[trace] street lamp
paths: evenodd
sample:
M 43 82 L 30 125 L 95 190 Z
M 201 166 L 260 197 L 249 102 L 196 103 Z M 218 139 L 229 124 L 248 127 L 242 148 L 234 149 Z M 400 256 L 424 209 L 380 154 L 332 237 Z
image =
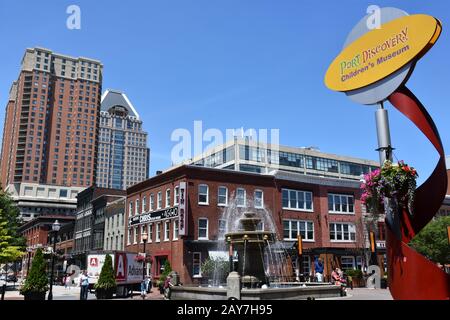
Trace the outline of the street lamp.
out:
M 31 259 L 32 248 L 31 247 L 27 247 L 26 250 L 28 254 L 27 266 L 27 270 L 26 277 L 28 277 Z
M 144 231 L 141 236 L 142 236 L 143 246 L 144 257 L 143 262 L 143 278 L 142 276 L 143 281 L 145 280 L 146 268 L 146 243 L 148 239 L 148 234 Z
M 57 219 L 52 225 L 53 241 L 53 252 L 51 269 L 50 286 L 49 294 L 48 296 L 48 300 L 53 300 L 52 288 L 53 284 L 53 278 L 54 266 L 56 251 L 56 238 L 57 234 L 60 229 L 61 226 Z

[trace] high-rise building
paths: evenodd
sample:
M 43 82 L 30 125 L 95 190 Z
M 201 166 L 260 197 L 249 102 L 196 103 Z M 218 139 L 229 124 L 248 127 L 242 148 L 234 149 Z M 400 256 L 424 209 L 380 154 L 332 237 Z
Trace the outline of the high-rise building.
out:
M 1 183 L 3 188 L 12 192 L 22 212 L 28 212 L 30 218 L 37 214 L 46 214 L 46 208 L 59 209 L 62 201 L 70 200 L 64 213 L 73 212 L 76 208 L 76 193 L 95 183 L 97 133 L 102 87 L 102 65 L 100 61 L 81 57 L 77 58 L 55 53 L 47 49 L 36 47 L 25 50 L 18 79 L 13 83 L 6 108 L 0 167 Z M 38 194 L 44 200 L 22 203 L 21 198 Z M 56 197 L 59 187 L 64 187 Z
M 3 186 L 18 182 L 24 182 L 71 186 L 90 186 L 95 182 L 96 154 L 96 139 L 97 117 L 99 113 L 102 81 L 102 65 L 99 61 L 86 58 L 76 58 L 54 53 L 48 49 L 34 48 L 25 51 L 18 80 L 13 83 L 7 107 L 3 137 L 1 169 Z
M 112 90 L 108 90 L 102 95 L 100 118 L 100 127 L 98 143 L 97 186 L 102 188 L 125 189 L 148 178 L 149 172 L 149 155 L 150 151 L 147 147 L 147 134 L 142 127 L 142 121 L 136 110 L 127 97 L 123 92 Z

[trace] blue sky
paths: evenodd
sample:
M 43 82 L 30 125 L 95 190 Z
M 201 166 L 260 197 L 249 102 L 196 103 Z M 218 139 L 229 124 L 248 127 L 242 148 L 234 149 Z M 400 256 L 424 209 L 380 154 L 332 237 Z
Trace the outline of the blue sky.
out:
M 192 132 L 194 120 L 202 120 L 204 129 L 218 128 L 225 134 L 226 128 L 280 128 L 280 143 L 293 146 L 318 146 L 321 151 L 370 159 L 378 160 L 374 113 L 374 108 L 355 104 L 342 94 L 330 91 L 323 85 L 323 78 L 328 66 L 339 52 L 347 35 L 355 24 L 364 16 L 369 4 L 398 7 L 412 14 L 423 13 L 435 16 L 443 22 L 443 33 L 437 44 L 418 64 L 407 86 L 419 97 L 434 119 L 448 154 L 450 154 L 450 113 L 447 105 L 450 100 L 450 59 L 450 3 L 446 1 L 375 1 L 353 0 L 330 1 L 270 0 L 234 0 L 86 1 L 43 0 L 39 1 L 0 1 L 0 37 L 2 45 L 0 56 L 2 63 L 0 77 L 0 128 L 3 127 L 4 111 L 10 86 L 17 77 L 24 48 L 36 46 L 46 47 L 56 52 L 99 59 L 104 63 L 103 89 L 112 88 L 125 91 L 144 121 L 144 127 L 149 133 L 149 145 L 151 149 L 151 175 L 170 166 L 170 153 L 175 144 L 170 139 L 172 131 L 178 128 L 185 128 Z M 389 106 L 392 138 L 396 156 L 416 167 L 423 178 L 427 177 L 437 161 L 437 153 L 408 120 Z M 66 8 L 72 4 L 80 6 L 82 15 L 81 30 L 66 29 Z

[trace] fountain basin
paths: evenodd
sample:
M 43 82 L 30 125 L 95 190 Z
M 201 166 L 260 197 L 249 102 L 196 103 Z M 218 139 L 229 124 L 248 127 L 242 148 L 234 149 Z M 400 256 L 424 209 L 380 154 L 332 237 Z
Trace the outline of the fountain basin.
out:
M 275 288 L 271 287 L 266 289 L 256 288 L 258 289 L 247 289 L 243 288 L 241 291 L 241 300 L 305 300 L 311 297 L 316 298 L 321 298 L 340 297 L 340 286 L 333 285 L 329 283 L 306 283 L 306 287 L 303 287 L 303 283 L 298 283 L 297 285 L 289 287 L 279 288 Z M 227 300 L 227 289 L 225 288 L 211 287 L 177 286 L 171 288 L 171 300 Z

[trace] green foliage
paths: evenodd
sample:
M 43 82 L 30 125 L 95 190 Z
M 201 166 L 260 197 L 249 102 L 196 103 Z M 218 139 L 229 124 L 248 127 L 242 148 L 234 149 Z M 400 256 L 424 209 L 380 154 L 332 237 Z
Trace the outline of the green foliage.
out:
M 355 269 L 348 269 L 350 270 L 345 270 L 345 274 L 350 277 L 355 278 L 362 278 L 363 274 L 361 270 Z
M 448 240 L 447 228 L 450 224 L 450 216 L 437 218 L 430 223 L 416 235 L 410 243 L 410 246 L 429 259 L 437 263 L 446 264 L 450 263 L 450 246 Z
M 2 190 L 0 190 L 0 263 L 14 262 L 21 258 L 25 250 L 25 239 L 21 237 L 18 230 L 21 223 L 20 214 L 19 210 L 12 200 L 9 195 Z
M 12 237 L 11 245 L 16 246 L 24 247 L 25 249 L 26 244 L 26 240 L 21 236 L 19 232 L 19 228 L 23 222 L 20 216 L 20 212 L 17 206 L 11 198 L 9 194 L 0 189 L 0 210 L 2 211 L 1 216 L 7 223 L 7 227 Z
M 164 266 L 164 270 L 162 274 L 161 274 L 159 279 L 157 283 L 158 287 L 159 286 L 163 285 L 167 277 L 172 271 L 172 269 L 169 260 L 166 260 Z
M 23 287 L 21 289 L 19 293 L 23 295 L 29 293 L 40 293 L 48 291 L 48 280 L 46 270 L 46 263 L 43 257 L 42 251 L 39 247 L 36 252 L 34 257 L 32 261 L 31 269 Z
M 8 228 L 8 224 L 2 216 L 2 209 L 0 209 L 0 263 L 12 262 L 16 261 L 20 259 L 24 253 L 23 251 L 23 247 L 14 245 L 12 245 L 15 241 Z
M 214 273 L 216 272 L 217 278 L 221 283 L 226 281 L 226 278 L 228 274 L 229 270 L 229 261 L 226 259 L 222 258 L 210 259 L 212 258 L 207 258 L 202 264 L 201 266 L 202 274 L 203 275 L 211 279 L 215 278 L 214 277 Z
M 116 288 L 116 284 L 115 279 L 113 266 L 112 262 L 112 258 L 108 253 L 105 258 L 105 262 L 102 268 L 98 281 L 95 285 L 95 289 L 111 290 Z

